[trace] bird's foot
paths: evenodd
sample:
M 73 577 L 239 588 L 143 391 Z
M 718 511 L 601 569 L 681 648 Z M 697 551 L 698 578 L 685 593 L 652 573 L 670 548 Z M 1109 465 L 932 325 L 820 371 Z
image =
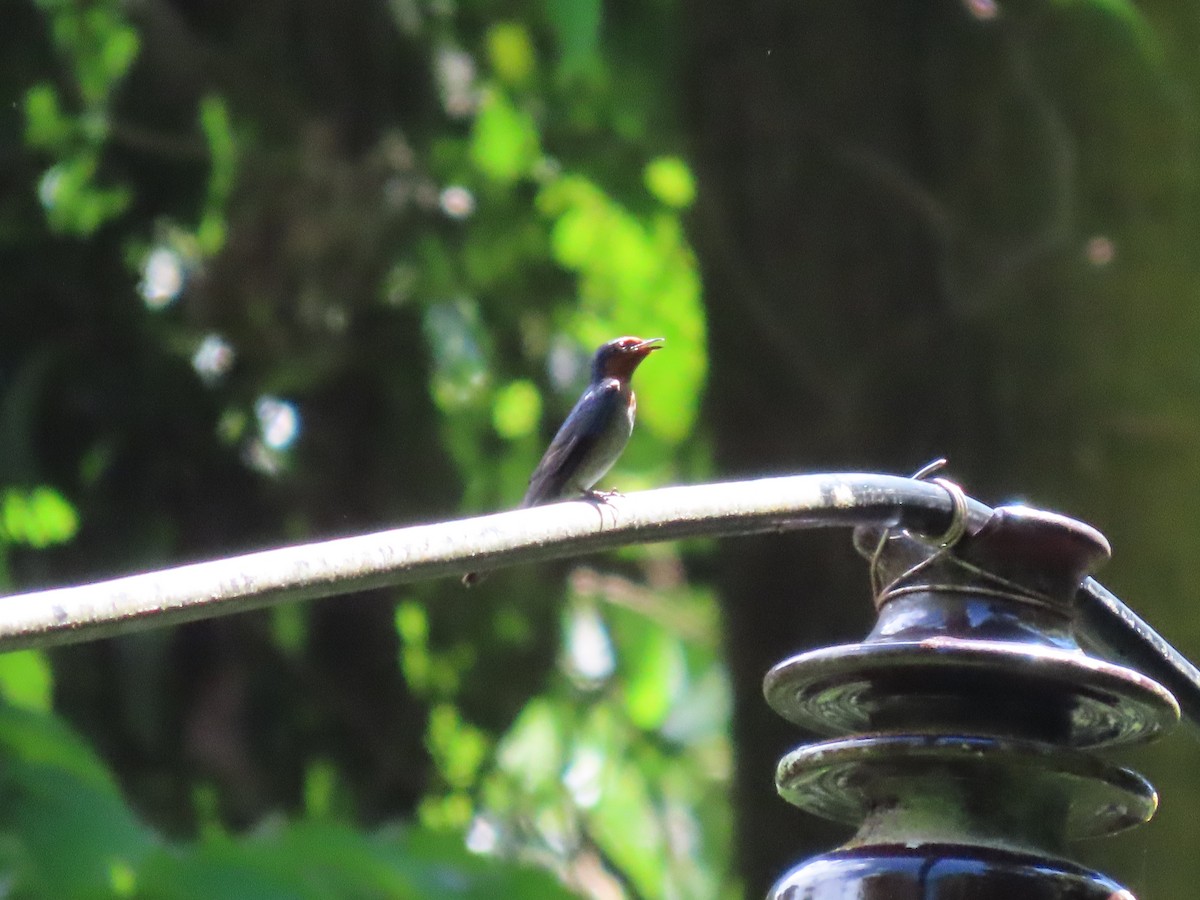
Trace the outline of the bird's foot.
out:
M 593 490 L 589 490 L 584 493 L 585 498 L 590 502 L 601 504 L 607 504 L 612 498 L 619 498 L 624 496 L 620 491 L 616 490 L 601 491 Z

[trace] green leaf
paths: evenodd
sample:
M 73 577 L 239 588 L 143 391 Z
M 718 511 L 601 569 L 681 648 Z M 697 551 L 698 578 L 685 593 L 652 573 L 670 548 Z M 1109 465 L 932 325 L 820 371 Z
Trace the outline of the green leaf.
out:
M 501 768 L 522 783 L 526 791 L 536 794 L 557 787 L 564 760 L 564 745 L 560 717 L 549 697 L 539 697 L 528 703 L 499 746 L 497 752 L 497 760 Z
M 578 274 L 580 302 L 570 316 L 568 328 L 584 347 L 594 347 L 618 334 L 641 334 L 666 338 L 666 348 L 638 371 L 639 425 L 670 443 L 680 443 L 691 433 L 698 411 L 707 370 L 705 317 L 698 268 L 677 214 L 663 212 L 643 220 L 609 198 L 595 183 L 579 176 L 565 176 L 543 189 L 538 198 L 539 208 L 552 219 L 552 247 L 557 262 Z
M 105 103 L 112 90 L 128 71 L 140 50 L 140 40 L 136 31 L 121 19 L 115 5 L 96 4 L 83 9 L 75 9 L 65 4 L 54 16 L 54 35 L 59 46 L 68 52 L 75 65 L 75 73 L 84 102 L 91 108 Z
M 503 92 L 493 89 L 485 92 L 479 113 L 473 127 L 470 152 L 472 161 L 485 176 L 497 182 L 510 183 L 529 174 L 541 155 L 538 133 L 532 118 L 528 113 L 517 108 Z
M 495 897 L 518 897 L 530 900 L 563 900 L 572 896 L 547 873 L 468 853 L 460 836 L 417 830 L 388 829 L 367 836 L 346 826 L 321 822 L 303 822 L 264 831 L 242 840 L 212 840 L 190 850 L 156 853 L 139 876 L 139 896 L 156 900 L 205 900 L 216 897 L 286 898 L 293 900 L 392 898 L 396 900 L 427 900 L 435 897 L 450 900 L 488 900 Z
M 644 897 L 663 897 L 665 844 L 662 826 L 652 800 L 646 774 L 630 761 L 610 756 L 603 787 L 603 799 L 590 814 L 591 831 L 599 847 L 635 885 L 637 895 Z
M 489 742 L 485 734 L 462 719 L 456 708 L 449 704 L 440 704 L 431 710 L 427 735 L 428 746 L 443 776 L 452 787 L 465 788 L 472 785 L 489 749 Z
M 219 833 L 196 844 L 167 848 L 157 841 L 126 806 L 111 776 L 86 745 L 56 718 L 0 705 L 0 855 L 7 891 L 21 897 L 86 898 L 134 896 L 155 900 L 186 900 L 216 897 L 293 898 L 458 898 L 472 900 L 501 896 L 558 900 L 570 896 L 550 874 L 469 853 L 459 835 L 392 829 L 369 834 L 326 821 L 308 820 L 234 839 Z M 306 783 L 306 797 L 314 814 L 330 802 L 332 773 L 316 767 Z
M 508 22 L 495 25 L 489 30 L 487 37 L 488 53 L 492 68 L 498 78 L 506 84 L 516 86 L 526 82 L 533 73 L 536 64 L 535 53 L 532 42 L 525 28 L 517 23 Z
M 202 252 L 211 255 L 219 251 L 224 244 L 225 234 L 225 208 L 234 186 L 237 168 L 237 146 L 226 104 L 220 96 L 208 96 L 201 101 L 199 121 L 208 145 L 210 164 L 206 203 L 197 232 L 197 241 Z
M 99 187 L 94 182 L 98 166 L 96 155 L 90 150 L 65 159 L 44 173 L 39 188 L 39 195 L 51 226 L 58 231 L 79 236 L 90 236 L 102 225 L 124 212 L 131 202 L 131 192 L 125 187 L 109 188 Z
M 85 898 L 119 895 L 119 889 L 128 886 L 128 873 L 135 870 L 152 846 L 152 837 L 124 803 L 114 781 L 91 751 L 56 718 L 0 705 L 0 793 L 5 798 L 0 807 L 0 834 L 9 835 L 19 845 L 22 868 L 15 875 L 17 895 L 63 898 Z
M 534 383 L 521 379 L 513 382 L 498 391 L 493 404 L 493 424 L 497 432 L 503 437 L 509 440 L 515 440 L 532 434 L 536 429 L 541 418 L 542 406 L 540 393 Z
M 111 28 L 104 34 L 99 53 L 99 66 L 104 78 L 104 86 L 106 91 L 123 78 L 138 55 L 140 48 L 140 39 L 137 33 L 131 26 L 119 25 L 114 22 Z
M 0 655 L 0 694 L 8 704 L 21 709 L 39 712 L 48 712 L 52 709 L 53 674 L 48 660 L 44 652 L 37 650 L 23 650 Z
M 41 548 L 69 541 L 76 534 L 78 527 L 78 516 L 73 506 L 57 492 L 50 488 L 39 486 L 27 492 L 19 489 L 10 489 L 4 492 L 0 501 L 0 536 L 11 542 Z
M 382 832 L 373 840 L 385 846 L 397 845 L 405 851 L 407 871 L 420 889 L 422 898 L 448 897 L 452 900 L 494 900 L 501 897 L 525 900 L 567 900 L 575 895 L 562 886 L 553 875 L 539 870 L 469 852 L 459 835 L 425 829 L 411 829 L 403 831 Z
M 309 763 L 305 772 L 304 787 L 304 807 L 306 815 L 311 819 L 325 819 L 330 817 L 333 811 L 338 785 L 338 773 L 336 767 L 327 760 L 316 760 Z
M 300 822 L 281 829 L 268 830 L 241 840 L 217 839 L 183 851 L 161 852 L 149 860 L 140 875 L 140 896 L 157 900 L 201 900 L 213 897 L 252 897 L 258 900 L 304 900 L 322 898 L 421 897 L 416 884 L 404 870 L 402 854 L 391 852 L 345 826 L 320 822 Z
M 290 657 L 295 658 L 301 654 L 307 643 L 309 631 L 309 622 L 307 612 L 301 605 L 284 604 L 270 608 L 270 627 L 274 644 Z
M 484 335 L 477 305 L 472 300 L 464 299 L 433 304 L 426 311 L 422 326 L 435 365 L 431 380 L 431 391 L 437 406 L 447 413 L 470 407 L 483 398 L 489 375 L 483 348 Z
M 633 724 L 645 730 L 655 730 L 662 726 L 686 686 L 687 669 L 683 646 L 678 637 L 657 624 L 634 614 L 621 614 L 616 616 L 618 647 L 618 665 L 623 683 L 623 693 L 628 717 Z
M 694 202 L 696 191 L 695 181 L 687 165 L 678 157 L 661 157 L 647 164 L 644 176 L 647 187 L 658 199 L 668 206 L 679 209 L 685 209 Z
M 545 0 L 546 16 L 555 32 L 560 53 L 561 69 L 569 73 L 589 62 L 595 57 L 599 46 L 603 7 L 602 0 Z
M 42 83 L 29 88 L 26 92 L 24 100 L 24 111 L 26 123 L 25 139 L 31 146 L 45 150 L 63 150 L 69 142 L 76 130 L 73 121 L 62 112 L 57 91 L 51 84 Z

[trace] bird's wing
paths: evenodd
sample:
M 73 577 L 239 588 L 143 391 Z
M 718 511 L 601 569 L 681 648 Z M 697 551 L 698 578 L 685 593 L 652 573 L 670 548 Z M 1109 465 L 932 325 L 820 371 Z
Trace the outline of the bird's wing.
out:
M 607 427 L 611 425 L 614 416 L 622 414 L 621 404 L 624 400 L 619 382 L 610 379 L 587 389 L 559 429 L 530 478 L 529 486 L 521 506 L 528 507 L 559 499 L 573 492 L 578 486 L 572 484 L 571 478 L 578 473 L 591 452 L 595 450 Z

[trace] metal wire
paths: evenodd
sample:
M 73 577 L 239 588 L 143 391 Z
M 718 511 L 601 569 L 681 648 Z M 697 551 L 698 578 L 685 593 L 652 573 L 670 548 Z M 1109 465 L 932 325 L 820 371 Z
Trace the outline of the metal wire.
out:
M 1076 599 L 1079 612 L 1078 632 L 1081 639 L 1105 655 L 1114 658 L 1156 680 L 1174 694 L 1180 707 L 1183 721 L 1194 738 L 1200 741 L 1200 670 L 1131 609 L 1094 579 L 1088 578 L 1081 586 Z

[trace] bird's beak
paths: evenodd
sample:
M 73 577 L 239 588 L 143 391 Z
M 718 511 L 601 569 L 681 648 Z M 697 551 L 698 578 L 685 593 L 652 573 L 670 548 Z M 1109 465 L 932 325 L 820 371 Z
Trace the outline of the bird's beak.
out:
M 664 343 L 665 339 L 660 337 L 642 340 L 634 349 L 639 352 L 645 354 L 657 349 L 661 349 Z

